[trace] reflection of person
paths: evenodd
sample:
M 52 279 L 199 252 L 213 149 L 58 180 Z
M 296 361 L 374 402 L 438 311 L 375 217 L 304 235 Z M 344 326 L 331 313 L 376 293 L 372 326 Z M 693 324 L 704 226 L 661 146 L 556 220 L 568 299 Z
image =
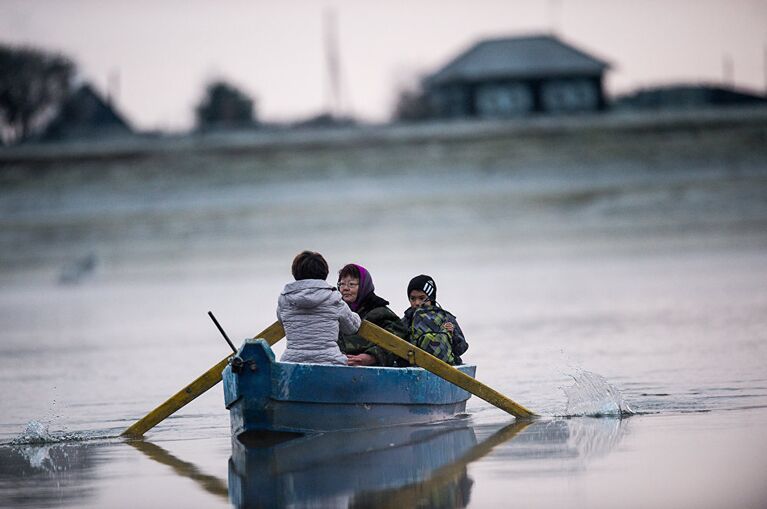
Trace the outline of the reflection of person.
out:
M 437 285 L 429 275 L 420 275 L 413 278 L 408 284 L 407 291 L 410 306 L 405 312 L 401 322 L 407 329 L 408 335 L 406 339 L 411 343 L 449 364 L 456 365 L 463 363 L 460 356 L 468 349 L 468 345 L 454 315 L 441 307 L 436 300 Z M 402 365 L 407 361 L 397 361 Z
M 278 300 L 277 317 L 284 327 L 287 341 L 287 347 L 280 361 L 293 362 L 335 364 L 347 365 L 347 358 L 340 350 L 336 342 L 339 332 L 351 334 L 357 331 L 361 323 L 360 317 L 351 311 L 348 305 L 343 301 L 339 292 L 325 281 L 329 272 L 327 263 L 320 253 L 304 251 L 293 259 L 292 273 L 296 281 L 286 284 Z
M 406 338 L 406 330 L 395 313 L 387 307 L 389 302 L 374 293 L 374 285 L 371 275 L 364 267 L 354 264 L 348 264 L 339 271 L 338 287 L 344 300 L 354 312 L 358 314 L 362 320 L 366 320 L 402 338 Z M 356 334 L 349 334 L 342 331 L 338 339 L 338 344 L 342 352 L 347 355 L 349 365 L 358 366 L 367 366 L 371 365 L 390 366 L 394 364 L 394 356 L 380 347 L 373 344 Z

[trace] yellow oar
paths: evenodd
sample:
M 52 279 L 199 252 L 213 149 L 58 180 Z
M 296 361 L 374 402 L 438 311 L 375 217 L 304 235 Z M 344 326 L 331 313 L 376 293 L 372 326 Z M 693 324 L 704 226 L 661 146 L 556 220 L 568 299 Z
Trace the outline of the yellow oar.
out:
M 365 320 L 357 333 L 369 341 L 404 359 L 433 373 L 520 419 L 526 419 L 537 417 L 535 413 L 516 403 L 502 394 L 460 371 L 421 349 Z
M 222 371 L 227 366 L 229 355 L 188 385 L 124 431 L 121 436 L 140 437 L 149 430 L 175 412 L 214 386 L 222 380 Z M 282 324 L 276 322 L 254 337 L 264 339 L 271 345 L 279 341 L 285 334 Z

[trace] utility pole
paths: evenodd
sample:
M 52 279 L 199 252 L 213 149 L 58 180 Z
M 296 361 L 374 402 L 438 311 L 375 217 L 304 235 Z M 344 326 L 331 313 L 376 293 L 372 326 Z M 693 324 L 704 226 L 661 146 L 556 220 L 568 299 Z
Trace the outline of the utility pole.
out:
M 556 35 L 560 30 L 560 26 L 561 0 L 549 0 L 549 18 L 550 28 L 552 35 Z
M 110 106 L 114 106 L 119 99 L 120 89 L 120 74 L 119 69 L 114 69 L 109 72 L 107 79 L 107 102 Z
M 340 117 L 342 113 L 342 96 L 340 74 L 340 63 L 338 53 L 338 46 L 335 11 L 329 7 L 324 14 L 324 31 L 326 60 L 328 76 L 327 74 L 328 111 L 332 118 L 336 118 Z
M 734 66 L 732 56 L 729 54 L 724 54 L 723 57 L 722 69 L 723 75 L 723 85 L 726 87 L 734 87 Z

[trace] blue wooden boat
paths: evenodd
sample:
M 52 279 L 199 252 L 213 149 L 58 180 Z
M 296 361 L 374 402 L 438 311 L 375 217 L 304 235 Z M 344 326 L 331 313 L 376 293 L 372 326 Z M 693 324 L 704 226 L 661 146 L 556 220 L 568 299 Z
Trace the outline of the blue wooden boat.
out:
M 226 406 L 230 413 L 232 434 L 236 437 L 251 431 L 271 431 L 291 433 L 304 433 L 366 428 L 444 420 L 464 411 L 470 393 L 421 368 L 357 367 L 277 362 L 268 343 L 261 339 L 247 339 L 222 373 Z M 474 378 L 476 366 L 462 365 L 457 368 Z

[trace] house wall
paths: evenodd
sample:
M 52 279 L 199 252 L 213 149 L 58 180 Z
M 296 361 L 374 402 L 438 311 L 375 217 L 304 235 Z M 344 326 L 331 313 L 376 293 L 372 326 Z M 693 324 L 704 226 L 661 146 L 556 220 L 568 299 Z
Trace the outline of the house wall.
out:
M 679 86 L 646 90 L 642 90 L 632 95 L 619 98 L 616 102 L 615 107 L 620 110 L 663 109 L 699 109 L 709 106 L 750 105 L 756 106 L 767 104 L 767 97 L 748 94 L 722 88 L 702 85 L 703 86 Z
M 549 113 L 571 113 L 587 111 L 596 111 L 600 109 L 600 81 L 587 77 L 574 77 L 546 80 L 542 82 L 539 90 L 541 106 L 541 111 Z
M 601 76 L 572 76 L 557 78 L 544 78 L 521 80 L 490 80 L 473 83 L 453 83 L 432 88 L 429 92 L 430 101 L 437 116 L 441 118 L 463 118 L 467 117 L 490 118 L 516 118 L 538 113 L 562 114 L 604 110 L 606 105 L 603 90 Z
M 471 104 L 470 88 L 465 84 L 459 83 L 449 84 L 449 85 L 432 88 L 428 93 L 428 99 L 431 106 L 437 117 L 442 118 L 462 118 L 470 116 L 471 108 Z
M 530 83 L 521 81 L 499 81 L 497 82 L 488 82 L 477 85 L 474 97 L 477 116 L 481 118 L 503 118 L 524 116 L 534 111 L 536 105 L 535 90 Z

